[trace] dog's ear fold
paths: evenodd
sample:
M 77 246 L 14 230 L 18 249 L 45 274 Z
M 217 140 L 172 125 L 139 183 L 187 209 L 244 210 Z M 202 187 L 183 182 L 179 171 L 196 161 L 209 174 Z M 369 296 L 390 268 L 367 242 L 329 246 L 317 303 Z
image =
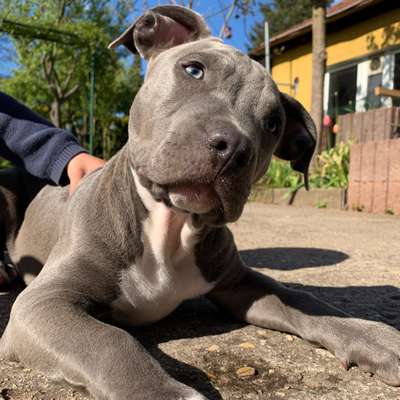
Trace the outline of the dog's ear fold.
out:
M 211 33 L 204 19 L 197 13 L 187 8 L 180 6 L 158 6 L 148 11 L 142 16 L 137 19 L 125 32 L 110 44 L 108 48 L 114 48 L 122 44 L 126 47 L 133 53 L 139 53 L 143 58 L 148 59 L 171 47 L 181 44 L 209 37 Z
M 281 92 L 281 101 L 286 114 L 286 126 L 282 137 L 274 153 L 279 158 L 290 161 L 292 168 L 304 174 L 305 187 L 308 191 L 308 170 L 316 145 L 316 130 L 315 125 L 310 115 L 298 101 L 287 95 Z

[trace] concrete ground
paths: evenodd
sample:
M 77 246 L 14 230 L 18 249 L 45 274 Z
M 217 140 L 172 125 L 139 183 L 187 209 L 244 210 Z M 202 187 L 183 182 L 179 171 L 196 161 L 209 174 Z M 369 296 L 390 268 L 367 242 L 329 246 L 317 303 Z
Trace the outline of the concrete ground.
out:
M 315 348 L 297 337 L 241 324 L 227 317 L 205 300 L 196 300 L 184 304 L 173 314 L 159 323 L 134 332 L 168 371 L 171 375 L 204 393 L 210 400 L 225 399 L 255 399 L 330 400 L 400 399 L 400 389 L 387 386 L 356 368 L 346 371 L 340 368 L 339 362 L 325 350 Z M 400 218 L 330 210 L 304 209 L 249 203 L 240 222 L 231 225 L 243 257 L 249 265 L 292 286 L 307 290 L 358 317 L 384 322 L 400 329 L 400 251 Z M 84 395 L 66 385 L 49 383 L 42 375 L 14 363 L 0 361 L 0 399 L 64 399 L 88 399 Z M 10 307 L 20 287 L 15 286 L 8 292 L 0 294 L 0 333 L 4 328 Z M 236 371 L 242 367 L 250 367 L 248 377 L 238 377 Z

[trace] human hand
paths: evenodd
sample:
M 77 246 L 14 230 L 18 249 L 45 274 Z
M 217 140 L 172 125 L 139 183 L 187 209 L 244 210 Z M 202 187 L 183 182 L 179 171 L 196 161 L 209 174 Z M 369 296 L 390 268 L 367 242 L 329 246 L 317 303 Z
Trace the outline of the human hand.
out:
M 67 166 L 67 174 L 69 178 L 70 182 L 70 195 L 74 192 L 83 177 L 87 175 L 91 172 L 101 167 L 105 164 L 105 161 L 96 157 L 90 155 L 86 153 L 79 153 L 70 160 Z

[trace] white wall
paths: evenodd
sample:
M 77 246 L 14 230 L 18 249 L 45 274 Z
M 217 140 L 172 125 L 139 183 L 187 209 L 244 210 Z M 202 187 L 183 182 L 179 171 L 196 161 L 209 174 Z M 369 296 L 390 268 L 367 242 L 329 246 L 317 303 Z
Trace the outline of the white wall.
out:
M 358 64 L 357 67 L 356 101 L 356 112 L 360 112 L 365 111 L 365 102 L 367 94 L 368 86 L 368 75 L 370 60 L 366 60 Z
M 394 81 L 395 59 L 394 53 L 388 53 L 383 56 L 383 60 L 382 81 L 382 86 L 389 89 L 393 89 Z M 388 107 L 392 106 L 392 97 L 382 97 L 382 102 L 383 106 Z

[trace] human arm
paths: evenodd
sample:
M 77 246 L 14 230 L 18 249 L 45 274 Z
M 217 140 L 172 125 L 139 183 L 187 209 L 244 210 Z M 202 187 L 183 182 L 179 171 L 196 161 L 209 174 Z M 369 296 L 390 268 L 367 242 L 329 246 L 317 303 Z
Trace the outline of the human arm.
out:
M 44 119 L 8 95 L 0 92 L 0 156 L 12 161 L 15 165 L 25 168 L 30 174 L 53 182 L 57 184 L 68 184 L 67 176 L 71 183 L 71 191 L 75 188 L 81 178 L 88 173 L 102 166 L 104 161 L 88 155 L 85 149 L 80 146 L 73 135 L 65 130 L 54 127 L 50 122 Z

